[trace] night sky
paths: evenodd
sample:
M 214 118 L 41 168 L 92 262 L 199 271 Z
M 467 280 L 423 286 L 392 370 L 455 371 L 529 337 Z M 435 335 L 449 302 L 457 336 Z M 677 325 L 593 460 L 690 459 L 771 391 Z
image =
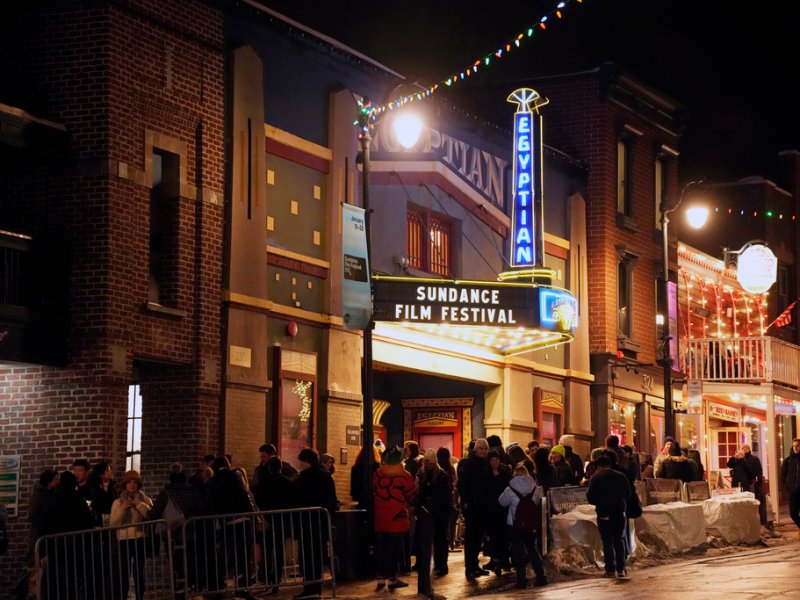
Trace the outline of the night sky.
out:
M 800 3 L 737 2 L 733 0 L 584 0 L 583 4 L 570 0 L 560 21 L 550 19 L 547 31 L 538 31 L 530 42 L 452 90 L 461 105 L 478 112 L 496 96 L 501 107 L 506 96 L 498 93 L 498 84 L 507 85 L 509 91 L 528 77 L 593 68 L 606 61 L 615 62 L 639 79 L 656 87 L 685 106 L 690 117 L 681 142 L 680 177 L 684 182 L 701 176 L 715 182 L 753 175 L 775 178 L 778 151 L 800 148 L 800 121 L 794 89 L 800 72 L 796 27 L 800 19 Z M 556 8 L 556 1 L 466 0 L 261 0 L 263 4 L 340 41 L 423 84 L 438 82 L 485 56 Z

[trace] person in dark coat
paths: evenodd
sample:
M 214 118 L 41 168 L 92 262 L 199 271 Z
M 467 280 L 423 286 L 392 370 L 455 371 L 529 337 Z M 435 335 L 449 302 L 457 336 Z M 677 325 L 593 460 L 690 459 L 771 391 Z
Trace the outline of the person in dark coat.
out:
M 371 485 L 366 486 L 365 470 L 369 470 L 369 481 L 380 466 L 380 449 L 373 444 L 365 455 L 363 447 L 359 452 L 351 469 L 350 480 L 350 495 L 357 504 L 357 509 L 371 510 L 373 496 Z
M 790 517 L 797 527 L 800 528 L 800 438 L 794 438 L 792 442 L 792 447 L 789 454 L 784 460 L 781 466 L 780 480 L 782 487 L 789 493 L 789 513 Z
M 745 460 L 744 453 L 739 449 L 734 455 L 729 458 L 726 464 L 731 471 L 731 483 L 732 487 L 741 487 L 743 491 L 749 491 L 752 475 Z
M 426 449 L 424 456 L 422 466 L 418 472 L 416 480 L 418 493 L 413 505 L 417 520 L 417 539 L 418 594 L 431 594 L 433 590 L 430 579 L 430 564 L 432 554 L 434 558 L 434 564 L 437 575 L 444 575 L 447 571 L 447 533 L 452 496 L 450 484 L 446 473 L 439 467 L 435 449 Z
M 762 526 L 769 527 L 766 511 L 766 495 L 764 489 L 764 481 L 763 468 L 760 459 L 753 454 L 749 445 L 743 445 L 741 449 L 744 455 L 744 460 L 751 477 L 750 482 L 749 491 L 754 493 L 755 499 L 759 501 L 759 511 L 760 521 Z
M 54 492 L 46 498 L 44 507 L 42 535 L 72 532 L 92 529 L 95 525 L 94 515 L 84 499 L 78 492 L 78 480 L 72 472 L 64 471 L 59 478 L 59 483 Z M 71 544 L 60 538 L 51 538 L 43 545 L 42 554 L 47 556 L 47 565 L 43 583 L 45 590 L 55 598 L 78 598 L 80 588 L 84 583 L 84 574 L 90 567 L 84 567 L 86 549 L 82 543 Z
M 511 462 L 511 467 L 514 468 L 521 462 L 532 476 L 535 471 L 534 463 L 521 446 L 515 445 L 508 449 L 507 453 Z
M 497 576 L 501 575 L 503 569 L 511 570 L 510 551 L 506 531 L 506 523 L 507 510 L 499 504 L 498 499 L 505 490 L 513 474 L 508 466 L 501 462 L 500 452 L 495 448 L 489 450 L 488 457 L 491 475 L 490 484 L 488 489 L 489 497 L 489 510 L 487 532 L 489 540 L 488 545 L 491 561 L 482 568 L 494 571 Z
M 301 465 L 299 474 L 293 483 L 293 494 L 297 508 L 320 507 L 327 510 L 331 523 L 339 505 L 332 476 L 321 467 L 318 452 L 311 448 L 304 448 L 297 456 Z M 325 519 L 320 519 L 316 513 L 309 512 L 300 514 L 301 559 L 304 581 L 303 591 L 294 597 L 298 600 L 320 598 L 323 573 L 323 558 L 327 541 L 327 524 Z
M 550 488 L 558 486 L 556 469 L 550 461 L 550 448 L 543 447 L 537 447 L 533 454 L 532 461 L 534 464 L 534 470 L 533 475 L 537 485 L 541 487 L 545 497 Z
M 173 568 L 177 578 L 183 579 L 184 549 L 189 560 L 187 580 L 188 586 L 195 586 L 199 590 L 205 589 L 208 584 L 204 562 L 204 557 L 213 555 L 212 548 L 208 547 L 213 539 L 213 522 L 209 520 L 190 521 L 186 528 L 186 540 L 183 539 L 183 528 L 173 529 L 171 533 L 176 548 L 173 554 Z M 161 520 L 170 498 L 181 510 L 187 521 L 193 517 L 199 517 L 213 514 L 214 509 L 210 498 L 207 494 L 188 482 L 187 476 L 180 463 L 174 463 L 170 468 L 167 483 L 158 494 L 148 517 L 149 520 Z
M 691 460 L 693 460 L 697 467 L 697 477 L 696 481 L 701 481 L 705 480 L 705 471 L 701 456 L 699 451 L 695 449 L 688 449 L 687 452 L 687 457 Z
M 560 437 L 559 444 L 563 446 L 565 450 L 565 460 L 570 466 L 573 472 L 573 478 L 574 484 L 577 484 L 583 480 L 585 473 L 583 460 L 578 454 L 573 451 L 574 437 L 572 434 L 565 434 Z
M 101 461 L 94 466 L 88 480 L 88 485 L 91 490 L 90 494 L 92 498 L 92 510 L 96 516 L 98 525 L 106 525 L 111 511 L 111 506 L 116 498 L 117 494 L 116 483 L 113 478 L 113 472 L 110 463 L 106 461 Z
M 597 470 L 591 478 L 586 492 L 589 503 L 595 506 L 599 532 L 602 538 L 605 567 L 605 577 L 623 577 L 627 575 L 626 568 L 627 551 L 624 538 L 627 518 L 626 512 L 631 493 L 631 487 L 626 476 L 622 473 L 611 468 L 611 459 L 603 453 L 595 462 Z
M 223 515 L 255 512 L 257 508 L 251 503 L 251 498 L 240 475 L 233 469 L 227 457 L 221 454 L 215 458 L 212 468 L 215 474 L 205 483 L 215 515 Z M 219 547 L 220 554 L 217 564 L 221 567 L 227 564 L 234 569 L 237 587 L 243 588 L 247 585 L 246 574 L 248 570 L 249 550 L 253 542 L 251 534 L 250 521 L 237 519 L 235 523 L 229 520 L 225 522 L 225 529 L 219 542 L 223 542 Z M 218 570 L 209 574 L 211 587 L 217 589 L 221 584 L 219 578 L 228 575 Z M 236 593 L 236 597 L 253 598 L 248 591 Z M 226 560 L 224 556 L 233 557 Z
M 475 441 L 474 450 L 457 464 L 457 486 L 460 498 L 461 508 L 465 523 L 464 550 L 465 574 L 470 579 L 481 576 L 488 575 L 489 571 L 481 568 L 478 562 L 478 556 L 488 524 L 488 515 L 491 504 L 488 492 L 491 481 L 490 469 L 487 459 L 489 448 L 487 440 L 482 438 Z
M 683 482 L 688 482 L 694 480 L 693 464 L 682 452 L 680 447 L 677 442 L 670 445 L 667 457 L 661 461 L 659 477 L 666 479 L 677 479 Z
M 556 472 L 556 486 L 568 486 L 576 484 L 572 467 L 566 460 L 566 451 L 564 447 L 560 445 L 555 445 L 550 452 L 550 459 Z
M 291 532 L 291 524 L 290 517 L 284 513 L 274 515 L 265 515 L 267 532 L 272 532 L 267 537 L 267 547 L 264 548 L 266 569 L 260 569 L 259 576 L 261 581 L 266 583 L 277 592 L 277 586 L 281 583 L 285 557 L 284 552 L 285 541 Z M 256 498 L 260 511 L 277 511 L 291 508 L 296 505 L 293 484 L 283 473 L 282 461 L 276 456 L 272 456 L 266 463 L 266 470 L 262 477 L 263 488 L 269 492 Z

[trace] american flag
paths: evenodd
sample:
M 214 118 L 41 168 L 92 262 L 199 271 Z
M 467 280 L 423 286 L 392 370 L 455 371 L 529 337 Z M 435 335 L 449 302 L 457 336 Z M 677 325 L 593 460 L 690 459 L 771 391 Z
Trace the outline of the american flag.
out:
M 796 300 L 791 304 L 774 320 L 772 324 L 776 327 L 782 327 L 787 325 L 792 322 L 792 311 L 798 300 Z

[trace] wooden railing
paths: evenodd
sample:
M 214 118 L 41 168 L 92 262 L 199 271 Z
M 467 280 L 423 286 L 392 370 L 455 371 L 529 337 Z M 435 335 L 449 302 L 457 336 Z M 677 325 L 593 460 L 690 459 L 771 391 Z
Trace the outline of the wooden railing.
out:
M 785 342 L 775 338 L 765 336 L 727 339 L 710 338 L 681 340 L 680 366 L 690 379 L 701 379 L 708 382 L 773 382 L 800 388 L 800 347 Z

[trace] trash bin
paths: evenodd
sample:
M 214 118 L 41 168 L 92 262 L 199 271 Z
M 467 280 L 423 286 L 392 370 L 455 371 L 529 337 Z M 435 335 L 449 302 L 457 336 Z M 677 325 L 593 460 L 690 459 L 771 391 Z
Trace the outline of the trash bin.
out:
M 375 574 L 375 549 L 372 534 L 372 529 L 367 522 L 367 511 L 362 509 L 338 511 L 335 515 L 335 530 L 333 546 L 337 565 L 336 575 L 338 580 L 372 579 Z

